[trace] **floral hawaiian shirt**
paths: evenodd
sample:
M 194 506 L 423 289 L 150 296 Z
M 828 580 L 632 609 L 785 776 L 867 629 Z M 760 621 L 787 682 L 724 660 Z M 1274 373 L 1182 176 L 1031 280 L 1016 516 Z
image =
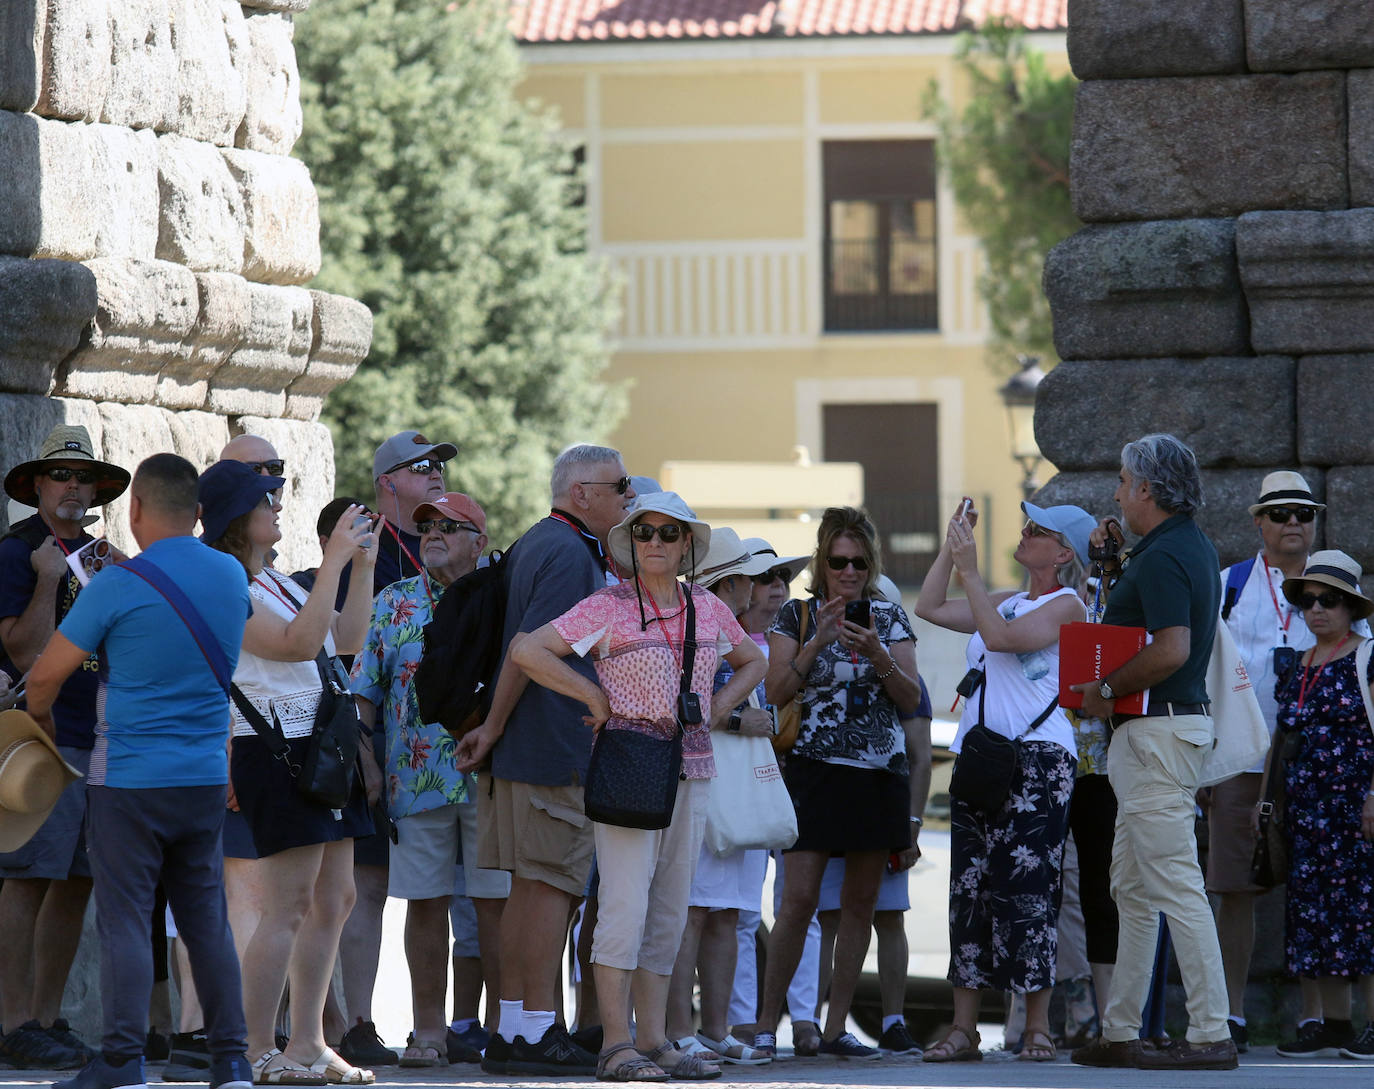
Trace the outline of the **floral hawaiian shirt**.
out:
M 439 723 L 421 723 L 413 680 L 422 655 L 424 629 L 444 588 L 426 574 L 393 583 L 377 595 L 366 640 L 353 665 L 351 691 L 379 707 L 379 721 L 385 732 L 385 794 L 389 815 L 396 820 L 469 799 L 470 778 L 456 768 L 456 741 Z

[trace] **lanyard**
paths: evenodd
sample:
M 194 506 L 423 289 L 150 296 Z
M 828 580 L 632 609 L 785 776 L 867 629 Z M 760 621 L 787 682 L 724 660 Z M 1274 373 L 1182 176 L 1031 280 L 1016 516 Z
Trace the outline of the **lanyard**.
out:
M 1280 621 L 1280 627 L 1284 646 L 1288 644 L 1287 635 L 1294 611 L 1290 607 L 1286 614 L 1279 604 L 1272 582 L 1267 561 L 1264 561 L 1264 569 L 1266 577 L 1266 583 L 1268 587 L 1276 614 Z
M 1305 700 L 1305 695 L 1309 685 L 1309 680 L 1313 675 L 1310 663 L 1304 670 L 1303 679 L 1301 683 L 1297 707 L 1298 711 L 1302 710 Z M 1347 632 L 1317 668 L 1316 672 L 1317 676 L 1333 658 L 1349 638 L 1349 632 Z
M 680 670 L 684 668 L 682 653 L 675 649 L 668 632 L 667 626 L 653 596 L 644 585 L 641 578 L 640 585 L 645 595 L 649 598 L 652 608 L 659 623 L 663 637 Z M 679 641 L 685 643 L 685 608 L 679 612 Z
M 284 604 L 294 615 L 299 613 L 299 607 L 289 594 L 284 592 L 284 587 L 279 590 L 276 586 L 263 581 L 260 577 L 255 575 L 252 581 Z M 269 574 L 270 583 L 276 583 L 276 579 Z
M 383 519 L 384 524 L 396 541 L 400 549 L 415 569 L 417 573 L 423 573 L 424 569 L 407 547 L 395 526 L 388 519 Z

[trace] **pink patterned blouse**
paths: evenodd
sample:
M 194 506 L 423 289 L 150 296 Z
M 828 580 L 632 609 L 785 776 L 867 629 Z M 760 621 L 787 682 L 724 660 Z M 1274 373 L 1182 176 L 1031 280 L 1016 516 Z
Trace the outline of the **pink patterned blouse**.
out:
M 641 615 L 633 581 L 595 592 L 551 623 L 578 655 L 590 655 L 612 710 L 605 728 L 634 730 L 668 740 L 676 730 L 676 711 L 680 686 L 680 657 L 684 640 L 685 603 L 657 616 L 646 593 L 643 597 L 648 628 L 641 631 Z M 701 700 L 703 723 L 683 730 L 683 767 L 687 779 L 711 779 L 716 775 L 709 730 L 713 678 L 720 659 L 748 637 L 727 607 L 715 594 L 693 585 L 697 648 L 691 686 Z

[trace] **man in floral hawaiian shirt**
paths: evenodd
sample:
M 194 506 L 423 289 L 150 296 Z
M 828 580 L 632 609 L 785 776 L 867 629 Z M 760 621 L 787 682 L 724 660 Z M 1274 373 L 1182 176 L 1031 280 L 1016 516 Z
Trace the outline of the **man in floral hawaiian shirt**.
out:
M 362 719 L 370 727 L 380 722 L 386 740 L 385 801 L 397 837 L 390 858 L 388 895 L 408 900 L 406 944 L 415 1014 L 414 1035 L 401 1060 L 401 1066 L 434 1066 L 447 1062 L 445 1041 L 449 911 L 460 839 L 463 849 L 467 894 L 489 924 L 478 929 L 495 933 L 509 878 L 501 871 L 479 870 L 472 865 L 477 856 L 475 812 L 468 802 L 471 779 L 457 768 L 455 739 L 438 723 L 421 723 L 413 679 L 422 654 L 424 629 L 446 587 L 475 569 L 486 543 L 484 511 L 466 494 L 449 492 L 422 503 L 412 511 L 420 536 L 420 556 L 425 572 L 389 585 L 377 597 L 365 646 L 353 664 L 352 687 Z

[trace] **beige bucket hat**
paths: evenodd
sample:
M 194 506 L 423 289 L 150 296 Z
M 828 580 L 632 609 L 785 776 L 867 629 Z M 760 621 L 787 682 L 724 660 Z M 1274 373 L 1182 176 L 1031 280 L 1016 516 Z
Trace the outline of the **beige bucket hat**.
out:
M 49 816 L 66 786 L 81 777 L 80 773 L 63 760 L 55 744 L 25 711 L 12 709 L 0 713 L 0 852 L 13 852 L 28 842 Z

